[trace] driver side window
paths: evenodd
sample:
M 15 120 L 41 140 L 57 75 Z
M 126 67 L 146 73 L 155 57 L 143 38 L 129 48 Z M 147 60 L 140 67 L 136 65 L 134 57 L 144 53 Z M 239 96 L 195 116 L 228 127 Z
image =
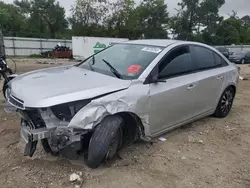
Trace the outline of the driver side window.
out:
M 171 52 L 167 56 L 162 62 L 160 65 L 159 70 L 159 77 L 160 79 L 165 78 L 167 78 L 181 75 L 193 72 L 195 70 L 195 66 L 192 60 L 190 52 L 189 46 L 183 46 L 176 49 L 175 49 Z

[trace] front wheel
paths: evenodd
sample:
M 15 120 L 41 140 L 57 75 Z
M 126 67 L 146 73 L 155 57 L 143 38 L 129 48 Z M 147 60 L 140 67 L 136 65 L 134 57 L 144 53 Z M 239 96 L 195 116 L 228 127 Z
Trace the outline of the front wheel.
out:
M 97 168 L 106 160 L 113 159 L 116 154 L 118 150 L 122 144 L 122 133 L 123 119 L 119 116 L 108 116 L 104 118 L 104 119 L 96 128 L 91 138 L 89 145 L 88 153 L 88 157 L 86 161 L 86 165 L 90 168 Z
M 242 59 L 241 62 L 241 64 L 245 64 L 245 59 Z
M 232 87 L 228 87 L 223 93 L 220 99 L 217 107 L 215 112 L 215 116 L 219 118 L 222 118 L 227 117 L 232 107 L 235 95 L 235 92 L 233 88 Z

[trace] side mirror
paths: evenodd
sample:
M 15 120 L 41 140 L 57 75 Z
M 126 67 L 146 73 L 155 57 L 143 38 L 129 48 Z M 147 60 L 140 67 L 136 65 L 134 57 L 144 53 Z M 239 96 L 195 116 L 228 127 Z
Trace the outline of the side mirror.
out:
M 156 76 L 152 76 L 150 82 L 153 83 L 166 83 L 166 80 L 164 80 L 160 79 L 158 75 Z

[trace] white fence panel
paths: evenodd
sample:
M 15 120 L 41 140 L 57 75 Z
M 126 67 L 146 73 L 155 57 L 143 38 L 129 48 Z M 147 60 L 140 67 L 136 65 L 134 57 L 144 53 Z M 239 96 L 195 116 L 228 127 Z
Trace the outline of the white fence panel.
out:
M 11 37 L 4 37 L 4 42 L 6 51 L 6 55 L 11 56 L 28 56 L 34 54 L 39 54 L 42 52 L 46 51 L 51 50 L 59 43 L 64 46 L 66 46 L 72 48 L 72 42 L 71 40 L 53 39 L 49 39 L 31 38 Z

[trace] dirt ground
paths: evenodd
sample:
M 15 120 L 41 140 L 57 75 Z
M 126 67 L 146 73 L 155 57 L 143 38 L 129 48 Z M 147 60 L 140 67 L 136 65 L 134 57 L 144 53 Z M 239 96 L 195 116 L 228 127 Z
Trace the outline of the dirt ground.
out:
M 224 119 L 218 119 L 209 117 L 163 135 L 168 140 L 164 142 L 155 139 L 152 144 L 139 142 L 121 151 L 119 160 L 118 158 L 112 163 L 95 170 L 88 169 L 85 165 L 80 162 L 71 162 L 64 159 L 56 158 L 46 155 L 39 149 L 34 158 L 30 159 L 23 156 L 22 145 L 20 141 L 19 126 L 19 118 L 14 115 L 6 114 L 3 109 L 3 105 L 1 105 L 0 112 L 0 187 L 7 188 L 63 188 L 72 188 L 76 187 L 93 188 L 97 187 L 108 188 L 128 188 L 135 187 L 152 188 L 152 187 L 163 188 L 250 188 L 250 182 L 250 80 L 243 80 L 240 84 L 234 105 L 232 111 L 228 117 Z M 17 60 L 18 72 L 24 72 L 46 67 L 72 63 L 68 61 L 49 60 L 27 60 Z M 69 182 L 70 175 L 75 172 L 81 172 L 83 182 Z M 242 65 L 242 75 L 250 78 L 250 67 L 247 65 Z M 1 96 L 1 104 L 4 102 Z

